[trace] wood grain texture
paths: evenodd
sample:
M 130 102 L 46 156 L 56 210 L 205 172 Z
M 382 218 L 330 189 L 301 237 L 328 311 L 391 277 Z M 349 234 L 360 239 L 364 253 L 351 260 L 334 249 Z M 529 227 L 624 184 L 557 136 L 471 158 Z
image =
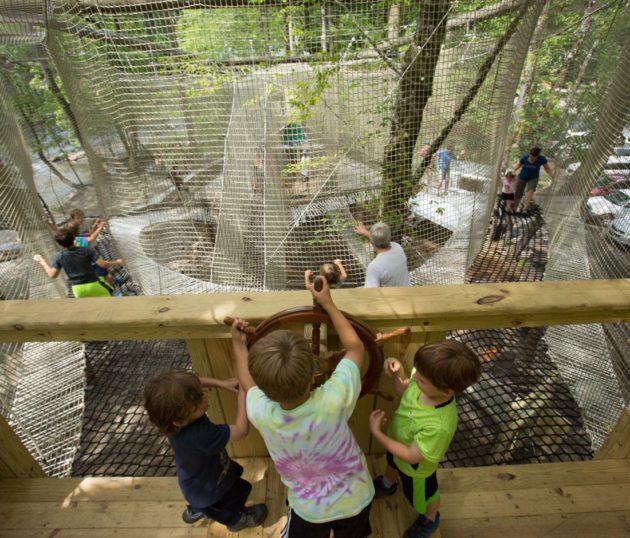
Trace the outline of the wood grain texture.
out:
M 382 333 L 405 325 L 410 326 L 413 333 L 496 327 L 524 327 L 559 324 L 621 322 L 630 320 L 630 279 L 579 281 L 450 285 L 368 289 L 362 288 L 333 290 L 333 296 L 339 308 L 363 320 Z M 154 339 L 228 337 L 229 330 L 222 321 L 227 316 L 237 316 L 256 324 L 281 310 L 311 304 L 311 295 L 306 291 L 269 292 L 147 297 L 125 297 L 109 300 L 101 298 L 15 301 L 1 301 L 0 306 L 0 341 L 40 341 Z
M 442 494 L 441 533 L 443 537 L 528 537 L 533 536 L 613 538 L 630 535 L 630 461 L 625 459 L 546 464 L 501 466 L 472 468 L 440 469 L 438 473 Z M 286 490 L 270 460 L 266 458 L 239 460 L 245 469 L 245 476 L 254 486 L 248 502 L 267 502 L 269 514 L 263 526 L 232 534 L 219 524 L 202 521 L 188 527 L 180 520 L 184 504 L 175 478 L 29 478 L 0 480 L 0 538 L 62 537 L 71 538 L 116 536 L 124 538 L 237 537 L 246 538 L 278 536 L 286 520 Z M 389 538 L 401 535 L 416 517 L 400 490 L 395 495 L 374 502 L 371 513 L 373 538 Z M 372 475 L 381 474 L 385 457 L 375 456 L 367 458 Z

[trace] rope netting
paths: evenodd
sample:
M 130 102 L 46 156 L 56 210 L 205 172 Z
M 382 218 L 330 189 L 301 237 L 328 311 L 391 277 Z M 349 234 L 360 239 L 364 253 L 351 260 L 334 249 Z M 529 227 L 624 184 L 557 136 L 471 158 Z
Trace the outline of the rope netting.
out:
M 356 222 L 387 221 L 406 252 L 414 285 L 628 277 L 628 253 L 607 240 L 628 195 L 614 185 L 630 173 L 630 158 L 615 155 L 613 149 L 630 121 L 629 8 L 624 1 L 514 0 L 469 2 L 442 0 L 408 2 L 353 0 L 288 1 L 202 0 L 59 0 L 19 2 L 0 0 L 0 99 L 3 121 L 0 133 L 2 250 L 0 254 L 0 291 L 6 300 L 66 296 L 66 286 L 54 287 L 31 258 L 37 252 L 50 260 L 56 249 L 33 181 L 31 160 L 21 132 L 32 140 L 39 125 L 27 125 L 26 96 L 35 81 L 54 90 L 88 159 L 98 206 L 109 227 L 97 246 L 105 258 L 124 257 L 126 289 L 151 295 L 302 288 L 304 269 L 316 271 L 322 263 L 341 259 L 349 275 L 346 286 L 362 286 L 372 249 L 352 231 Z M 629 396 L 628 326 L 583 325 L 542 330 L 466 331 L 451 334 L 471 344 L 485 364 L 484 380 L 464 397 L 462 428 L 483 425 L 483 443 L 455 442 L 449 463 L 460 464 L 584 458 L 600 445 Z M 92 465 L 90 452 L 114 456 L 102 446 L 113 433 L 90 406 L 91 391 L 87 397 L 83 442 L 74 473 L 151 474 L 150 463 L 141 469 L 157 442 L 141 424 L 140 394 L 119 398 L 115 415 L 125 440 L 134 428 L 142 432 L 125 462 L 107 470 L 102 460 Z M 554 176 L 543 176 L 529 214 L 508 215 L 495 202 L 501 174 L 534 145 L 542 146 Z M 3 413 L 13 422 L 18 410 L 15 393 L 22 377 L 24 346 L 3 346 Z M 141 354 L 134 344 L 111 344 L 94 348 L 125 363 L 130 347 L 146 372 L 153 372 L 151 353 Z M 20 68 L 53 73 L 22 85 L 12 75 Z M 98 386 L 116 378 L 111 361 L 105 361 Z M 612 194 L 590 196 L 596 183 Z M 68 435 L 68 446 L 76 446 L 76 437 Z

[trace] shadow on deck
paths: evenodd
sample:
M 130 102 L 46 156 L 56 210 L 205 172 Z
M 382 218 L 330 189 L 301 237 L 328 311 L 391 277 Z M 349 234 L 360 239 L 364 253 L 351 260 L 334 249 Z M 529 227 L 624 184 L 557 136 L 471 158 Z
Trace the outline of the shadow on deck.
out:
M 609 538 L 630 536 L 630 459 L 511 466 L 443 469 L 439 471 L 440 488 L 443 494 L 441 534 L 442 538 L 465 537 L 596 537 Z M 264 526 L 232 534 L 219 524 L 202 521 L 188 527 L 180 520 L 184 505 L 175 478 L 38 478 L 0 480 L 0 537 L 13 538 L 38 537 L 79 538 L 119 537 L 140 538 L 218 537 L 237 536 L 245 538 L 278 536 L 286 520 L 285 489 L 268 458 L 253 458 L 240 461 L 245 469 L 245 477 L 254 484 L 250 502 L 267 502 L 269 514 Z M 415 518 L 400 491 L 395 496 L 374 502 L 372 510 L 373 538 L 398 538 Z M 373 473 L 382 471 L 384 464 L 383 456 L 370 456 L 369 460 Z

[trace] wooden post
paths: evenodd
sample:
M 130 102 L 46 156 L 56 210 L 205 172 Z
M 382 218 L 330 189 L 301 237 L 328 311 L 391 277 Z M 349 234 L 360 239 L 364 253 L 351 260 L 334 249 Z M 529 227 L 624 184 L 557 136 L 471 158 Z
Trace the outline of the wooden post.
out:
M 46 475 L 38 463 L 29 452 L 2 415 L 0 415 L 0 479 L 5 478 L 23 478 L 46 477 Z
M 187 340 L 187 344 L 194 370 L 200 375 L 221 379 L 236 377 L 233 367 L 231 341 L 227 339 L 195 339 Z M 208 416 L 214 423 L 233 423 L 236 417 L 237 401 L 236 395 L 220 389 L 213 389 L 210 393 Z M 244 439 L 228 446 L 228 453 L 233 457 L 267 457 L 268 453 L 264 441 L 256 429 L 250 425 L 249 433 Z
M 630 405 L 622 414 L 616 426 L 611 432 L 601 448 L 596 454 L 594 459 L 630 459 Z

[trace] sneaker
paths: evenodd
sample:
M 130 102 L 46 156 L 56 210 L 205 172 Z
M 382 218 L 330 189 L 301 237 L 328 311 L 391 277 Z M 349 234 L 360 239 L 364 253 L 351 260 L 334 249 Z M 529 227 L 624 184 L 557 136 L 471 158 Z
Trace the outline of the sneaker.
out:
M 184 522 L 188 524 L 192 524 L 196 522 L 205 517 L 202 512 L 195 511 L 192 507 L 188 506 L 187 507 L 182 514 L 182 518 Z
M 403 538 L 428 538 L 436 532 L 439 526 L 440 517 L 438 511 L 434 521 L 429 520 L 421 513 L 416 520 L 403 534 Z
M 227 529 L 231 532 L 237 532 L 245 528 L 255 527 L 261 525 L 267 517 L 267 508 L 265 504 L 256 504 L 256 505 L 245 507 L 242 512 L 240 518 L 236 524 L 228 526 Z
M 393 495 L 397 490 L 398 483 L 396 481 L 388 487 L 384 486 L 383 476 L 379 474 L 373 481 L 375 492 L 374 499 L 382 498 L 383 497 Z

